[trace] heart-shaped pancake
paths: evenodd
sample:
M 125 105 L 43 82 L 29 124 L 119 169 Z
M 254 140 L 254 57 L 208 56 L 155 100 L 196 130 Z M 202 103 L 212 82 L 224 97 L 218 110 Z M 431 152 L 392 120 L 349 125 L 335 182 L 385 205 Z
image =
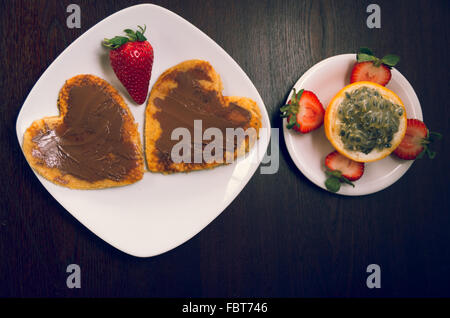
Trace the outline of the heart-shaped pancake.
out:
M 244 154 L 253 146 L 261 127 L 261 117 L 258 105 L 252 99 L 244 97 L 230 97 L 222 95 L 223 86 L 220 77 L 209 62 L 201 60 L 188 60 L 168 69 L 158 78 L 151 91 L 146 110 L 144 139 L 147 166 L 150 171 L 167 173 L 192 171 L 215 167 L 227 163 Z M 230 135 L 229 131 L 241 132 L 241 138 Z M 206 156 L 211 148 L 212 142 L 217 142 L 209 158 Z M 187 148 L 178 147 L 183 142 Z M 186 144 L 185 136 L 191 137 Z M 221 135 L 221 139 L 216 138 Z
M 95 189 L 126 185 L 142 179 L 144 168 L 144 163 L 140 138 L 133 116 L 119 93 L 107 81 L 92 75 L 78 75 L 66 81 L 59 94 L 58 105 L 60 116 L 48 117 L 34 121 L 24 134 L 23 149 L 25 156 L 32 168 L 48 180 L 60 185 L 75 189 Z

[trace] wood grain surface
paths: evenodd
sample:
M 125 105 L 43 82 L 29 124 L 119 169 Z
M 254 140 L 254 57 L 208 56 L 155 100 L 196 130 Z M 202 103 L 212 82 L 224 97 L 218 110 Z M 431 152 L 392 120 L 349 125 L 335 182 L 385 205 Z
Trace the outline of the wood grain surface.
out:
M 0 296 L 114 297 L 118 296 L 169 297 L 318 297 L 341 296 L 373 297 L 426 296 L 450 296 L 450 288 L 449 129 L 449 1 L 376 1 L 381 7 L 381 29 L 368 29 L 366 7 L 373 1 L 324 1 L 224 0 L 211 1 L 179 0 L 153 1 L 185 18 L 203 31 L 228 52 L 246 72 L 262 96 L 274 127 L 281 127 L 279 109 L 296 80 L 316 62 L 334 55 L 354 52 L 362 45 L 381 53 L 395 53 L 402 57 L 398 68 L 414 87 L 422 106 L 425 122 L 434 130 L 444 134 L 444 140 L 435 145 L 439 155 L 433 160 L 418 160 L 397 183 L 378 193 L 361 197 L 344 197 L 329 193 L 315 186 L 300 173 L 288 155 L 283 138 L 280 133 L 280 167 L 278 173 L 271 175 L 255 174 L 243 191 L 221 215 L 191 240 L 171 251 L 157 257 L 142 259 L 127 255 L 110 246 L 84 227 L 57 203 L 41 185 L 26 162 L 16 138 L 15 124 L 18 113 L 27 95 L 42 73 L 69 44 L 95 24 L 115 12 L 141 1 L 18 1 L 2 1 L 0 25 L 1 100 L 0 111 L 0 161 L 2 174 L 0 180 Z M 66 266 L 72 263 L 81 265 L 81 289 L 66 288 Z M 81 29 L 66 28 L 66 8 L 72 2 L 81 6 Z M 373 262 L 381 266 L 381 289 L 368 289 L 366 267 Z

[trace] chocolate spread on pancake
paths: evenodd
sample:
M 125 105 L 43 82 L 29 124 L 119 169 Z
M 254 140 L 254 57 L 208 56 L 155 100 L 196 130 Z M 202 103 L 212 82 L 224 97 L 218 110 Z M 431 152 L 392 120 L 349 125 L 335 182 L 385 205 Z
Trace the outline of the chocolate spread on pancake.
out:
M 171 155 L 172 147 L 180 141 L 178 140 L 171 140 L 171 135 L 173 130 L 180 127 L 187 128 L 191 136 L 191 163 L 194 162 L 194 151 L 201 151 L 210 141 L 203 141 L 199 148 L 194 145 L 194 120 L 202 120 L 201 132 L 196 132 L 202 136 L 205 130 L 211 127 L 220 129 L 223 137 L 223 154 L 226 151 L 233 151 L 237 148 L 236 140 L 232 141 L 234 144 L 234 149 L 226 149 L 226 128 L 240 128 L 247 129 L 249 126 L 251 115 L 249 111 L 231 102 L 228 106 L 224 105 L 217 92 L 212 90 L 207 90 L 200 85 L 199 80 L 212 81 L 205 70 L 198 67 L 184 72 L 176 71 L 168 75 L 168 79 L 174 80 L 177 84 L 176 88 L 172 88 L 164 99 L 159 98 L 155 98 L 154 103 L 159 110 L 154 116 L 159 122 L 162 130 L 162 133 L 156 143 L 157 155 L 161 163 L 168 167 L 172 164 Z
M 47 127 L 46 131 L 40 132 L 31 140 L 37 145 L 32 154 L 43 161 L 48 168 L 58 168 L 64 174 L 70 174 L 78 178 L 91 182 L 107 179 L 115 181 L 121 181 L 134 168 L 138 165 L 138 154 L 133 143 L 124 141 L 122 135 L 123 117 L 127 112 L 105 91 L 99 86 L 87 84 L 80 86 L 75 86 L 70 88 L 68 100 L 68 108 L 61 124 L 53 129 Z

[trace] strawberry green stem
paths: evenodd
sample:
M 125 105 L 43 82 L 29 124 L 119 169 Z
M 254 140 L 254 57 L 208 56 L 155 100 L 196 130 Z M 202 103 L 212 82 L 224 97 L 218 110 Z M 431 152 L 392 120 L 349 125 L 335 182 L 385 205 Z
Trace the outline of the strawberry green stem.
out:
M 393 67 L 398 63 L 400 59 L 397 55 L 389 54 L 385 56 L 381 59 L 374 56 L 372 51 L 368 48 L 364 47 L 362 47 L 357 54 L 357 62 L 366 62 L 371 61 L 375 67 L 378 67 L 383 64 L 384 65 L 388 67 Z
M 343 183 L 348 184 L 354 187 L 356 186 L 352 183 L 352 182 L 342 175 L 341 171 L 337 170 L 331 170 L 327 168 L 325 172 L 327 178 L 325 182 L 325 185 L 328 190 L 335 193 L 339 191 L 342 182 Z
M 145 36 L 144 35 L 145 29 L 146 31 L 146 27 L 145 24 L 143 29 L 141 26 L 138 26 L 138 30 L 134 31 L 130 29 L 125 29 L 124 32 L 125 32 L 127 36 L 116 36 L 113 38 L 109 39 L 105 38 L 102 43 L 105 47 L 107 47 L 111 49 L 116 49 L 120 47 L 122 45 L 128 42 L 134 42 L 138 41 L 142 42 L 147 40 Z
M 422 151 L 417 157 L 419 159 L 423 158 L 425 154 L 431 159 L 434 159 L 436 156 L 436 152 L 431 150 L 430 149 L 431 144 L 436 140 L 438 140 L 442 139 L 442 135 L 440 133 L 427 131 L 427 135 L 426 138 L 422 139 L 421 144 L 424 148 Z

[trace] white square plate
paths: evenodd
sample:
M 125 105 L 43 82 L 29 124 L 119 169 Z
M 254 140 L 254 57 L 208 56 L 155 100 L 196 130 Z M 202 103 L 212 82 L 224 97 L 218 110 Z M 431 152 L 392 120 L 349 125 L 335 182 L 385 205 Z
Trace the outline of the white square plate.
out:
M 41 183 L 60 204 L 91 231 L 116 248 L 132 255 L 143 257 L 153 256 L 177 247 L 198 233 L 222 212 L 242 190 L 258 167 L 267 148 L 270 137 L 270 123 L 263 101 L 253 84 L 236 62 L 219 46 L 199 29 L 171 11 L 155 5 L 143 4 L 124 9 L 106 18 L 87 31 L 62 52 L 43 74 L 30 92 L 21 109 L 16 124 L 17 137 L 21 146 L 24 132 L 34 120 L 48 116 L 58 115 L 57 95 L 66 80 L 78 74 L 93 74 L 105 79 L 119 91 L 129 106 L 138 124 L 142 139 L 145 105 L 136 106 L 114 74 L 109 64 L 108 51 L 101 46 L 101 41 L 123 33 L 124 29 L 147 25 L 146 37 L 153 46 L 155 55 L 150 87 L 154 84 L 159 75 L 168 68 L 188 59 L 200 59 L 209 61 L 221 77 L 224 88 L 223 94 L 250 97 L 259 105 L 262 116 L 262 126 L 266 129 L 246 158 L 230 165 L 216 168 L 212 170 L 181 174 L 165 175 L 146 172 L 142 180 L 129 186 L 99 190 L 73 190 L 56 185 L 37 175 Z

